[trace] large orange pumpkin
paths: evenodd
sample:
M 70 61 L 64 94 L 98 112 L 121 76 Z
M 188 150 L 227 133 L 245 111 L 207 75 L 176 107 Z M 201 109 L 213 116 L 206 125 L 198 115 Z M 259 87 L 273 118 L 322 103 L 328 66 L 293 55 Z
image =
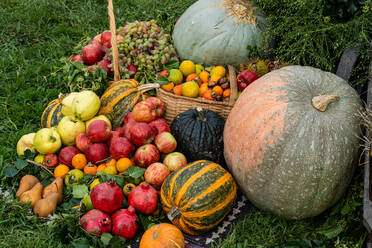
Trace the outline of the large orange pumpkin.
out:
M 166 223 L 162 223 L 153 226 L 148 229 L 143 235 L 140 242 L 140 248 L 184 248 L 184 237 L 181 231 L 175 226 L 171 224 Z
M 251 202 L 260 208 L 291 219 L 300 219 L 317 215 L 331 206 L 341 197 L 352 177 L 353 171 L 357 164 L 360 132 L 360 121 L 356 114 L 362 110 L 360 98 L 354 89 L 348 85 L 346 81 L 331 73 L 310 67 L 294 66 L 288 66 L 269 73 L 254 82 L 245 89 L 235 104 L 227 120 L 224 131 L 224 155 L 229 168 L 239 185 Z

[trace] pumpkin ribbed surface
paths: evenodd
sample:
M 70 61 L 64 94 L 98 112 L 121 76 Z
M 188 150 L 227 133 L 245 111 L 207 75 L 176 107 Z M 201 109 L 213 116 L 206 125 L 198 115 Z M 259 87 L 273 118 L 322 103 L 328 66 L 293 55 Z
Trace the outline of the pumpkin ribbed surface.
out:
M 136 80 L 119 80 L 121 81 L 114 82 L 104 93 L 101 97 L 101 107 L 99 113 L 107 116 L 110 120 L 114 129 L 122 124 L 124 116 L 131 111 L 135 104 L 143 100 L 143 94 L 137 90 L 138 84 Z
M 59 122 L 64 116 L 61 111 L 62 109 L 61 99 L 56 99 L 52 101 L 51 101 L 45 109 L 41 117 L 41 127 L 44 128 L 49 128 L 55 126 L 57 126 Z
M 210 230 L 220 222 L 228 213 L 232 208 L 236 198 L 237 186 L 231 174 L 218 164 L 205 160 L 200 160 L 191 163 L 174 172 L 166 178 L 161 189 L 161 200 L 164 211 L 168 214 L 168 218 L 178 227 L 184 232 L 191 235 L 195 235 Z
M 358 162 L 358 157 L 360 130 L 360 120 L 357 113 L 363 110 L 360 98 L 354 89 L 348 85 L 346 81 L 331 73 L 322 71 L 316 68 L 300 66 L 288 66 L 281 69 L 270 72 L 254 82 L 245 89 L 235 104 L 226 122 L 224 133 L 224 151 L 226 162 L 235 179 L 250 201 L 258 207 L 290 219 L 301 219 L 318 215 L 338 201 L 348 186 Z

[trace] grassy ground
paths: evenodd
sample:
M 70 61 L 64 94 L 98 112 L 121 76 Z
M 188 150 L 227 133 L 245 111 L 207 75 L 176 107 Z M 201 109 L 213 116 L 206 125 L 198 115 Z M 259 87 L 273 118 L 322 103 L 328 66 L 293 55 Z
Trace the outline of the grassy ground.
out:
M 58 96 L 61 87 L 51 75 L 55 68 L 61 66 L 60 57 L 69 56 L 77 43 L 84 38 L 93 36 L 108 27 L 105 1 L 71 0 L 58 0 L 54 1 L 40 0 L 1 0 L 0 5 L 0 81 L 0 158 L 0 176 L 2 195 L 0 199 L 0 247 L 59 247 L 72 245 L 71 241 L 77 239 L 80 233 L 69 225 L 58 225 L 53 228 L 46 228 L 47 224 L 29 216 L 28 209 L 14 202 L 9 202 L 4 191 L 8 189 L 12 196 L 18 178 L 8 179 L 2 176 L 4 167 L 13 163 L 16 157 L 15 144 L 22 135 L 39 129 L 40 116 L 47 103 Z M 362 225 L 362 169 L 358 167 L 351 186 L 345 196 L 335 207 L 318 217 L 302 221 L 288 221 L 258 210 L 252 206 L 250 213 L 234 227 L 228 238 L 219 242 L 216 247 L 360 247 L 366 235 Z M 171 31 L 176 20 L 186 8 L 194 2 L 193 0 L 119 0 L 115 1 L 117 25 L 121 25 L 126 21 L 156 19 L 161 26 Z M 68 235 L 61 234 L 61 230 L 65 231 L 69 230 Z M 66 220 L 72 216 L 65 216 L 65 223 L 73 223 Z

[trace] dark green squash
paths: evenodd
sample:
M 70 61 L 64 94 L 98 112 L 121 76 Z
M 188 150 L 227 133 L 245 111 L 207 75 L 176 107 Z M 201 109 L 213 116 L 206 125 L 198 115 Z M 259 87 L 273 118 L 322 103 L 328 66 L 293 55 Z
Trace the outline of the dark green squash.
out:
M 224 145 L 223 144 L 223 133 L 225 120 L 215 112 L 200 108 L 188 110 L 178 115 L 173 121 L 171 127 L 171 131 L 177 141 L 177 150 L 182 153 L 187 157 L 188 161 L 192 161 L 204 159 L 213 161 L 225 166 L 225 162 L 223 154 Z

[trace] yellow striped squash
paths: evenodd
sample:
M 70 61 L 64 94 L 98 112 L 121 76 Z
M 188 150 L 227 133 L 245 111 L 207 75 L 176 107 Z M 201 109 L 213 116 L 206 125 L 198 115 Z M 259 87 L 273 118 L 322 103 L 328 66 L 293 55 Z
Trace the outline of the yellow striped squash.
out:
M 44 128 L 49 128 L 55 126 L 57 126 L 60 120 L 64 117 L 61 111 L 62 109 L 61 99 L 54 99 L 54 100 L 50 102 L 43 112 L 42 116 L 41 117 L 41 127 Z
M 179 228 L 184 232 L 191 235 L 196 235 L 208 231 L 217 225 L 227 215 L 234 205 L 237 193 L 237 186 L 231 174 L 218 164 L 205 160 L 200 160 L 191 163 L 174 172 L 167 177 L 164 182 L 161 189 L 161 200 L 164 210 L 167 214 L 169 219 Z
M 141 92 L 137 88 L 139 84 L 136 80 L 126 79 L 114 82 L 104 93 L 101 97 L 101 107 L 99 113 L 107 116 L 110 120 L 114 128 L 121 126 L 124 116 L 133 109 L 134 105 L 139 102 L 143 100 L 143 96 Z

